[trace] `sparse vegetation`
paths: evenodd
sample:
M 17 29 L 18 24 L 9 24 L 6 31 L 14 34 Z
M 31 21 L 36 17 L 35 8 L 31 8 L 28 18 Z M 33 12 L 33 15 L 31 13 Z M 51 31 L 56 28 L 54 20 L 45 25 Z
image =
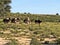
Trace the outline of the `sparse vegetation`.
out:
M 13 13 L 14 14 L 11 14 L 10 18 L 15 17 L 19 17 L 20 19 L 19 23 L 10 23 L 12 22 L 7 23 L 3 23 L 3 21 L 2 21 L 4 18 L 4 17 L 1 17 L 0 22 L 0 37 L 7 39 L 15 37 L 24 37 L 32 39 L 30 38 L 35 37 L 38 39 L 42 39 L 40 41 L 42 40 L 43 42 L 45 38 L 51 38 L 50 34 L 51 35 L 55 37 L 55 39 L 59 37 L 60 37 L 60 24 L 59 19 L 60 21 L 60 16 L 58 15 L 59 16 L 55 15 L 37 15 L 29 14 L 31 15 L 25 14 L 26 15 L 22 14 L 20 14 L 16 13 L 19 15 L 17 15 Z M 32 20 L 31 24 L 26 24 L 22 21 L 27 17 L 30 17 L 30 20 Z M 37 19 L 36 17 L 38 17 L 39 20 L 42 20 L 42 23 L 40 25 L 35 23 L 34 20 Z M 5 16 L 6 19 L 6 17 L 10 17 L 8 16 L 9 15 Z M 53 40 L 52 42 L 54 42 Z M 33 17 L 33 18 L 32 19 L 32 17 Z
M 10 42 L 7 43 L 5 45 L 19 45 L 20 44 L 20 42 L 24 41 L 24 39 L 27 40 L 27 39 L 33 39 L 31 40 L 30 45 L 41 45 L 41 41 L 45 42 L 47 45 L 49 43 L 52 42 L 52 43 L 56 43 L 57 42 L 57 43 L 60 43 L 60 38 L 59 37 L 60 37 L 60 16 L 59 13 L 56 13 L 55 15 L 48 15 L 48 14 L 45 15 L 44 14 L 32 14 L 29 12 L 27 14 L 25 11 L 24 13 L 19 13 L 18 11 L 17 13 L 12 13 L 12 12 L 10 12 L 10 8 L 12 7 L 9 4 L 11 3 L 11 0 L 0 0 L 0 38 L 4 38 L 5 40 L 10 40 Z M 8 23 L 5 23 L 3 22 L 3 19 L 5 19 L 5 18 L 11 18 L 11 19 L 14 18 L 14 19 L 18 18 L 18 21 L 17 22 L 19 22 L 19 23 L 11 23 L 11 21 L 9 21 Z M 29 17 L 29 19 L 27 21 L 29 21 L 28 25 L 27 23 L 24 23 L 24 21 L 26 18 Z M 40 21 L 41 20 L 41 23 L 39 22 L 39 24 L 37 24 L 35 23 L 35 20 L 37 20 L 38 19 Z M 48 38 L 48 40 L 47 41 L 45 41 L 45 38 Z M 23 43 L 21 43 L 21 45 L 23 45 Z M 29 24 L 31 22 L 31 24 Z M 57 39 L 58 37 L 59 39 Z M 21 39 L 23 40 L 21 41 Z M 30 40 L 28 40 L 29 42 Z M 24 44 L 24 45 L 26 45 L 26 44 Z M 16 22 L 16 21 L 13 21 Z M 19 19 L 21 19 L 19 20 Z M 29 19 L 31 19 L 29 20 Z M 21 38 L 21 37 L 23 37 Z M 54 37 L 52 38 L 52 37 Z M 53 39 L 55 39 L 53 40 Z M 49 42 L 49 41 L 51 41 Z M 58 45 L 60 45 L 58 44 Z M 26 21 L 25 21 L 26 22 Z M 34 38 L 33 38 L 34 37 Z M 24 39 L 23 38 L 24 38 Z M 26 38 L 26 39 L 25 38 Z M 39 40 L 38 40 L 39 39 Z M 1 40 L 2 41 L 2 40 Z M 20 42 L 19 42 L 20 41 Z M 4 42 L 3 42 L 4 43 Z M 19 42 L 19 43 L 18 42 Z M 25 42 L 24 43 L 25 43 Z

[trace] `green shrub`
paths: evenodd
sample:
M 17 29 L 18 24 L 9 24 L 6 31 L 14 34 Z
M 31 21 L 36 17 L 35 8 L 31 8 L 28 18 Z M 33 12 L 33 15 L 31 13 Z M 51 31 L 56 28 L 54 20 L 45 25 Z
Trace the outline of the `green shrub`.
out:
M 30 45 L 41 45 L 39 41 L 35 38 L 32 38 L 31 43 L 30 41 Z
M 45 41 L 44 44 L 49 44 L 49 41 Z
M 44 41 L 44 38 L 41 38 L 40 41 Z
M 59 37 L 56 41 L 59 45 L 60 43 L 60 39 Z

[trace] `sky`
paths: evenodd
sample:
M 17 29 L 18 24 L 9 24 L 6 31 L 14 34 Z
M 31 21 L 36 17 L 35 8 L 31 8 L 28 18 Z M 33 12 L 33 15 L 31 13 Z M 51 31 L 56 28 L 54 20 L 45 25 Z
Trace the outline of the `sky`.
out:
M 27 12 L 28 13 L 29 12 L 33 14 L 53 14 L 60 13 L 60 0 L 12 0 L 11 6 L 12 8 L 11 7 L 11 12 L 15 12 L 14 13 L 18 12 L 22 13 Z

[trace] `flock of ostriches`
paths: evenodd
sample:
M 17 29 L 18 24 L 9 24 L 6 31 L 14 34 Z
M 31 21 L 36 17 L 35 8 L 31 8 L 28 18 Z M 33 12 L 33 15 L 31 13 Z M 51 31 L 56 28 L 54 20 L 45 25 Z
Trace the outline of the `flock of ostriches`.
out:
M 9 22 L 13 23 L 20 22 L 20 18 L 4 18 L 3 21 L 5 23 L 9 23 Z M 27 24 L 30 24 L 32 22 L 29 17 L 26 18 L 22 21 Z M 35 23 L 40 24 L 42 21 L 38 19 L 39 20 L 34 20 Z

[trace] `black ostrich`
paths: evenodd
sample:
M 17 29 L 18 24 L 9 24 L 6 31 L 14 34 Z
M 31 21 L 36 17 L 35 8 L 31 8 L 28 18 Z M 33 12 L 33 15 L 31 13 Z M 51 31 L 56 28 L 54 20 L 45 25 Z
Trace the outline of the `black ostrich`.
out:
M 5 18 L 4 17 L 3 22 L 6 23 L 10 22 L 10 18 Z
M 11 23 L 14 23 L 19 22 L 20 18 L 12 18 L 11 21 Z
M 38 23 L 40 27 L 40 23 L 43 21 L 39 20 L 35 20 L 35 22 L 37 25 Z

